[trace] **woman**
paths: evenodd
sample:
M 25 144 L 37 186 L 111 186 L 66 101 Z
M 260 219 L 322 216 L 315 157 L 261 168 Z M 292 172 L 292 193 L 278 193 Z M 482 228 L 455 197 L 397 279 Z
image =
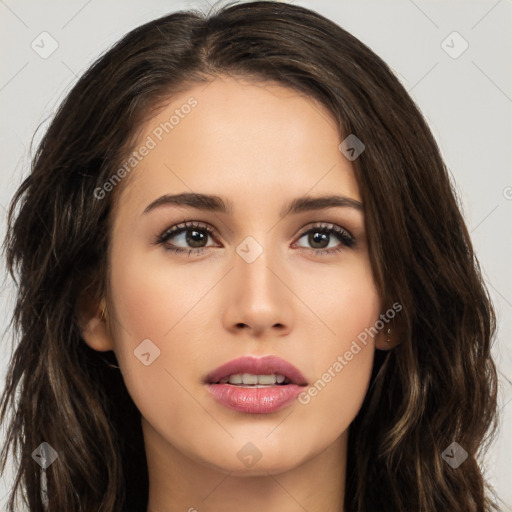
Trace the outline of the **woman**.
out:
M 137 511 L 299 510 L 318 511 L 494 511 L 478 461 L 479 452 L 496 427 L 496 371 L 490 351 L 495 328 L 494 313 L 438 147 L 418 108 L 384 62 L 367 47 L 331 21 L 306 8 L 273 2 L 253 2 L 228 6 L 208 17 L 196 12 L 177 12 L 134 29 L 94 63 L 69 93 L 40 144 L 31 173 L 12 200 L 6 244 L 8 267 L 20 285 L 14 319 L 20 338 L 2 402 L 2 421 L 9 403 L 16 413 L 5 447 L 20 445 L 19 485 L 26 489 L 30 510 Z

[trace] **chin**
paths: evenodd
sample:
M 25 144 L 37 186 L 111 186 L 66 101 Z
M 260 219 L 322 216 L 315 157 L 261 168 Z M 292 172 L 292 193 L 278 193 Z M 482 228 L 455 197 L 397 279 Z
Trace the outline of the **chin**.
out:
M 269 473 L 275 475 L 289 471 L 300 465 L 309 458 L 309 451 L 305 450 L 303 445 L 300 454 L 297 450 L 297 443 L 294 443 L 294 447 L 283 446 L 282 443 L 272 443 L 262 441 L 260 442 L 243 441 L 245 442 L 234 441 L 235 447 L 222 447 L 222 451 L 218 454 L 212 451 L 206 460 L 203 453 L 203 463 L 212 468 L 224 473 L 229 473 L 233 476 L 268 476 Z

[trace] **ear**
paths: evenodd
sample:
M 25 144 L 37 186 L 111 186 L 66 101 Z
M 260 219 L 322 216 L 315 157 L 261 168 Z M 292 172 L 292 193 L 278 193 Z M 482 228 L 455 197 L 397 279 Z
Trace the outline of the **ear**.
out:
M 99 351 L 105 351 L 114 350 L 114 341 L 109 327 L 108 316 L 105 301 L 101 300 L 99 304 L 94 307 L 83 307 L 80 317 L 81 332 L 84 340 L 92 349 Z
M 394 348 L 401 343 L 401 330 L 400 325 L 396 322 L 391 322 L 391 321 L 385 325 L 384 328 L 379 331 L 375 338 L 375 345 L 376 349 L 381 350 L 390 350 Z

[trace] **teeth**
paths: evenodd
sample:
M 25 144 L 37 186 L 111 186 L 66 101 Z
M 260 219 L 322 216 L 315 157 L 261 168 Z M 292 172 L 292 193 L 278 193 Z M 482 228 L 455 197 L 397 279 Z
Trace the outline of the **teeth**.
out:
M 257 385 L 259 380 L 259 376 L 246 373 L 245 373 L 241 375 L 242 383 L 245 385 Z M 261 382 L 261 384 L 267 384 L 270 382 Z M 230 377 L 230 381 L 231 383 L 231 379 Z
M 257 375 L 245 373 L 243 374 L 234 374 L 224 378 L 220 380 L 220 383 L 228 383 L 236 385 L 256 386 L 257 385 L 271 386 L 277 384 L 283 384 L 287 378 L 284 376 L 279 374 L 265 375 Z
M 227 378 L 227 382 L 234 384 L 241 384 L 243 383 L 242 378 L 242 374 L 236 374 L 238 375 L 233 375 Z

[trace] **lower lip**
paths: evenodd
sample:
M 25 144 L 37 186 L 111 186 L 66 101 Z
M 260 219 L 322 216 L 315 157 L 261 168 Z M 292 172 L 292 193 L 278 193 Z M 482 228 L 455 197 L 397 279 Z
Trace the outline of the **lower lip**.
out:
M 284 407 L 297 398 L 303 387 L 295 384 L 280 385 L 256 388 L 243 387 L 227 384 L 208 384 L 208 388 L 216 400 L 227 408 L 240 412 L 256 414 L 272 413 Z

